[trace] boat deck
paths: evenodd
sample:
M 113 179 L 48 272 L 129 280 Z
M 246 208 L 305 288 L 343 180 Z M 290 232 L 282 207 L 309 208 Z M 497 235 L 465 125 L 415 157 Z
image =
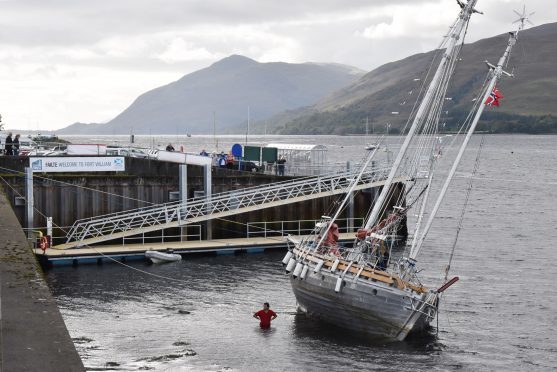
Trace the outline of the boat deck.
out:
M 84 248 L 56 249 L 50 248 L 44 252 L 40 249 L 34 249 L 36 255 L 43 266 L 73 265 L 91 263 L 101 264 L 105 262 L 139 260 L 145 260 L 145 250 L 165 251 L 172 248 L 175 252 L 183 255 L 190 254 L 234 254 L 243 252 L 250 253 L 258 253 L 273 249 L 285 249 L 287 245 L 286 237 L 278 236 L 262 237 L 206 240 L 158 242 L 153 243 L 88 246 Z M 355 237 L 355 233 L 341 233 L 339 243 L 351 242 Z M 296 235 L 294 238 L 299 239 L 304 238 Z

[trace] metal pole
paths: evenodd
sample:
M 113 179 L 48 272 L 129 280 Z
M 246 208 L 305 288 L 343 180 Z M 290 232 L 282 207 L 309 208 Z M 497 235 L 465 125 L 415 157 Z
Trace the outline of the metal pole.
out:
M 349 194 L 348 207 L 348 213 L 347 228 L 350 233 L 354 230 L 354 193 L 352 190 Z M 351 164 L 349 160 L 347 163 L 347 173 L 350 173 L 351 169 Z
M 52 217 L 48 217 L 46 218 L 47 228 L 47 234 L 46 234 L 49 240 L 49 246 L 52 246 L 53 244 L 53 221 Z
M 209 211 L 209 205 L 211 201 L 212 189 L 212 182 L 211 165 L 204 165 L 204 190 L 207 208 L 207 214 Z M 206 223 L 206 239 L 211 241 L 212 237 L 212 224 L 209 219 Z
M 182 205 L 181 212 L 179 215 L 182 220 L 187 218 L 186 214 L 187 200 L 187 164 L 179 164 L 179 187 L 180 201 Z M 182 225 L 180 228 L 180 241 L 182 241 L 183 231 L 184 227 Z
M 214 110 L 213 112 L 213 139 L 215 146 L 215 151 L 219 150 L 218 149 L 218 147 L 216 139 L 216 114 Z
M 250 123 L 250 108 L 248 105 L 247 112 L 247 127 L 246 132 L 245 143 L 247 146 L 248 142 L 248 139 Z
M 26 201 L 26 207 L 25 216 L 27 232 L 28 239 L 33 239 L 34 218 L 34 209 L 33 186 L 33 177 L 32 168 L 26 166 L 25 171 L 25 179 Z

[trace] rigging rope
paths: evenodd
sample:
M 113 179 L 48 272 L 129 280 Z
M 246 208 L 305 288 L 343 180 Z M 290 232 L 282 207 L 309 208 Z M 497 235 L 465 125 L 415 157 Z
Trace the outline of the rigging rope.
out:
M 481 154 L 484 142 L 485 136 L 482 136 L 480 144 L 478 150 L 473 171 L 470 180 L 467 190 L 466 194 L 465 199 L 461 213 L 455 236 L 451 250 L 448 263 L 445 270 L 445 275 L 444 280 L 446 283 L 450 269 L 460 232 L 462 228 L 464 217 L 469 200 L 473 186 L 474 177 L 479 167 L 480 159 Z

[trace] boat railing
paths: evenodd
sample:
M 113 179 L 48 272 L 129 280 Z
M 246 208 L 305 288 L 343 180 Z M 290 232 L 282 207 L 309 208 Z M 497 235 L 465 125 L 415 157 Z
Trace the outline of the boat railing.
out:
M 411 298 L 411 307 L 404 306 L 405 309 L 420 313 L 428 318 L 432 319 L 436 316 L 434 312 L 433 316 L 430 312 L 431 309 L 436 309 L 436 308 L 433 302 L 429 302 L 434 300 L 437 294 L 429 292 L 425 300 L 414 297 Z M 427 308 L 427 312 L 423 310 Z

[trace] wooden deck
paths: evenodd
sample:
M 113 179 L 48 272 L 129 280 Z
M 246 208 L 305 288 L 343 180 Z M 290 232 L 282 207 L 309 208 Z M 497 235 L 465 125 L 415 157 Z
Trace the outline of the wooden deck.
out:
M 47 249 L 45 253 L 40 249 L 35 249 L 35 253 L 43 266 L 74 265 L 85 263 L 102 263 L 107 262 L 146 259 L 144 254 L 146 250 L 165 251 L 172 248 L 175 252 L 183 255 L 190 254 L 233 254 L 241 252 L 256 253 L 271 249 L 283 249 L 287 247 L 286 237 L 275 236 L 266 238 L 262 237 L 207 240 L 162 242 L 139 244 L 101 245 L 82 248 L 59 249 L 53 248 Z M 339 241 L 344 242 L 352 241 L 355 237 L 355 233 L 341 233 Z M 303 238 L 296 235 L 296 239 Z

